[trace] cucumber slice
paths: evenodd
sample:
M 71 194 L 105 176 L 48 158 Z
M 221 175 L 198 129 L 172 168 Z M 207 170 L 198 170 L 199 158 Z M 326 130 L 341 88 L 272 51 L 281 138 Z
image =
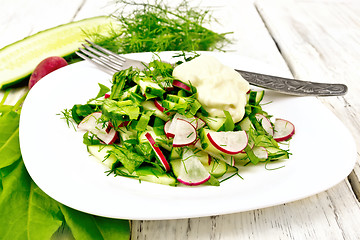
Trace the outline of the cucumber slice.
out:
M 228 169 L 228 165 L 223 161 L 219 160 L 211 159 L 210 163 L 206 163 L 208 164 L 202 162 L 206 170 L 213 176 L 217 178 L 221 177 L 226 173 Z
M 226 121 L 226 118 L 224 117 L 206 117 L 200 114 L 198 114 L 198 117 L 202 119 L 206 124 L 211 129 L 215 131 L 219 131 L 222 127 L 223 128 Z
M 96 33 L 105 34 L 116 27 L 116 21 L 109 17 L 102 16 L 98 17 L 88 18 L 83 20 L 62 25 L 42 31 L 0 49 L 0 89 L 8 87 L 17 83 L 29 76 L 38 64 L 44 59 L 51 56 L 59 56 L 63 57 L 75 52 L 79 48 L 86 37 L 86 34 Z
M 88 152 L 110 169 L 112 168 L 112 166 L 117 160 L 115 156 L 108 153 L 109 151 L 114 150 L 115 147 L 111 145 L 90 145 L 92 146 L 87 146 Z
M 267 152 L 268 150 L 269 158 L 273 160 L 289 159 L 289 153 L 286 151 L 279 148 L 271 147 L 266 147 Z
M 141 180 L 159 184 L 174 186 L 178 184 L 177 183 L 176 179 L 169 174 L 161 172 L 160 171 L 160 170 L 154 167 L 143 167 L 135 171 L 135 173 L 139 178 Z
M 143 94 L 145 95 L 149 94 L 156 97 L 162 97 L 165 92 L 157 83 L 150 81 L 146 81 L 140 80 L 139 83 L 140 88 Z
M 181 157 L 182 154 L 183 148 L 179 147 L 173 147 L 171 150 L 169 158 L 171 160 L 182 158 Z
M 145 135 L 147 134 L 145 133 L 150 133 L 153 137 L 156 143 L 157 144 L 168 151 L 171 151 L 172 149 L 172 141 L 168 139 L 167 139 L 165 135 L 157 135 L 153 129 L 152 127 L 148 126 L 146 130 L 139 135 L 138 140 L 139 138 L 139 143 L 147 143 L 149 142 Z
M 239 127 L 240 125 L 241 130 L 249 131 L 250 129 L 254 129 L 253 125 L 249 117 L 247 117 L 243 118 L 239 123 Z
M 250 105 L 259 105 L 262 100 L 264 96 L 265 92 L 264 90 L 260 91 L 250 91 L 249 95 L 248 93 L 247 96 L 247 100 Z
M 165 173 L 155 167 L 145 166 L 138 169 L 131 174 L 128 171 L 125 167 L 119 167 L 115 169 L 115 173 L 119 173 L 119 171 L 120 171 L 129 175 L 129 176 L 133 176 L 137 179 L 141 181 L 145 181 L 164 185 L 175 186 L 178 184 L 176 179 L 174 177 L 167 173 Z
M 228 171 L 228 167 L 230 167 L 225 162 L 216 160 L 212 160 L 210 163 L 210 164 L 207 162 L 202 162 L 200 158 L 199 159 L 203 166 L 206 170 L 209 173 L 213 176 L 217 178 L 221 177 L 222 176 Z M 183 163 L 181 159 L 175 159 L 170 161 L 174 174 L 174 175 L 178 177 L 180 173 L 180 170 L 181 166 Z
M 141 103 L 141 106 L 146 110 L 152 110 L 154 111 L 154 115 L 159 118 L 165 121 L 171 120 L 170 119 L 170 117 L 166 114 L 160 111 L 155 105 L 153 101 L 145 101 Z

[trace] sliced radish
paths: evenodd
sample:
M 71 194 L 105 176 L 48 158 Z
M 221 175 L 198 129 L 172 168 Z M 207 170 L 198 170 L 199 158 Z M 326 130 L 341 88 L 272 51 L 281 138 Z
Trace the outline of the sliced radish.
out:
M 89 131 L 96 127 L 98 125 L 98 121 L 102 114 L 101 112 L 95 112 L 85 117 L 78 125 L 78 129 L 81 130 Z
M 124 122 L 120 123 L 118 127 L 125 127 L 129 125 L 130 121 L 122 121 Z
M 108 145 L 112 144 L 118 139 L 118 135 L 117 131 L 113 128 L 108 132 L 109 133 L 101 131 L 95 132 L 97 131 L 92 131 L 93 134 L 97 136 L 96 137 L 103 141 L 104 143 Z
M 211 144 L 220 151 L 231 155 L 240 153 L 246 147 L 248 143 L 248 137 L 245 131 L 229 131 L 227 132 L 208 132 L 207 136 Z
M 178 80 L 174 80 L 173 82 L 173 86 L 183 89 L 187 91 L 191 91 L 191 88 L 186 84 Z
M 166 91 L 170 91 L 174 90 L 174 87 L 170 82 L 166 81 L 161 81 L 163 82 L 159 82 L 159 85 Z
M 177 179 L 178 179 L 178 181 L 186 185 L 190 185 L 193 186 L 202 184 L 209 180 L 211 176 L 209 172 L 206 170 L 204 166 L 195 154 L 191 149 L 187 149 L 183 154 L 182 160 L 182 164 L 180 164 L 180 167 Z
M 166 131 L 165 129 L 165 125 L 164 128 L 165 133 L 169 138 L 173 138 L 175 135 L 176 125 L 178 117 L 177 118 L 178 114 L 175 114 L 175 115 L 172 119 L 167 122 L 168 126 L 166 126 Z
M 203 151 L 196 149 L 191 148 L 191 150 L 194 154 L 200 161 L 203 165 L 207 166 L 211 164 L 212 159 L 210 155 L 205 151 Z M 185 151 L 187 151 L 186 149 Z
M 196 128 L 197 130 L 205 126 L 206 124 L 206 122 L 202 119 L 198 117 L 196 117 L 195 116 L 197 125 Z
M 265 147 L 257 146 L 256 146 L 252 149 L 253 151 L 253 152 L 257 158 L 258 157 L 260 159 L 264 160 L 268 158 L 268 153 Z
M 168 171 L 170 170 L 170 166 L 164 155 L 159 147 L 156 143 L 151 134 L 147 132 L 145 135 L 145 136 L 149 142 L 155 153 L 159 160 L 162 164 L 166 171 Z
M 273 136 L 274 132 L 273 126 L 272 125 L 269 119 L 264 116 L 263 114 L 258 113 L 256 114 L 255 115 L 256 119 L 259 121 L 264 129 L 269 135 Z
M 208 162 L 207 163 L 210 167 L 210 163 L 211 164 L 213 160 L 210 154 L 208 154 Z
M 173 132 L 169 132 L 170 127 L 172 122 L 172 120 L 167 121 L 164 125 L 164 131 L 165 135 L 169 138 L 173 138 L 174 137 L 174 133 Z
M 201 142 L 200 138 L 197 138 L 193 144 L 195 148 L 200 149 L 202 149 Z
M 187 117 L 178 113 L 176 113 L 173 118 L 171 122 L 172 124 L 169 125 L 168 132 L 173 135 L 176 127 L 176 122 L 178 119 L 182 119 L 187 121 L 192 124 L 195 129 L 197 130 L 205 125 L 205 122 L 201 119 L 197 117 L 193 116 L 194 117 Z
M 163 107 L 161 103 L 155 99 L 154 102 L 155 105 L 157 109 L 161 111 L 162 112 L 168 111 L 167 110 L 167 109 Z M 170 112 L 165 113 L 168 115 L 170 115 Z
M 123 127 L 125 127 L 129 125 L 130 121 L 125 121 L 121 122 L 118 126 L 118 128 Z M 107 132 L 111 129 L 110 128 L 114 127 L 112 123 L 110 122 L 109 121 Z
M 192 144 L 196 141 L 197 137 L 197 135 L 196 130 L 192 124 L 185 120 L 181 119 L 177 119 L 176 124 L 175 133 L 174 131 L 173 147 L 179 147 L 188 146 Z
M 282 119 L 276 119 L 274 123 L 274 140 L 278 142 L 285 141 L 291 138 L 295 133 L 295 126 L 290 122 L 286 120 Z
M 115 142 L 117 140 L 118 136 L 117 131 L 113 128 L 109 128 L 109 124 L 105 123 L 100 123 L 99 120 L 102 114 L 101 112 L 95 112 L 87 116 L 79 123 L 78 128 L 79 130 L 83 130 L 88 131 L 95 135 L 98 139 L 102 141 L 106 144 L 111 144 Z
M 176 113 L 173 118 L 172 118 L 168 124 L 170 125 L 166 126 L 166 131 L 164 128 L 164 130 L 167 134 L 168 135 L 170 136 L 168 137 L 173 137 L 175 136 L 175 132 L 178 118 L 179 119 L 188 120 L 188 118 L 178 113 Z M 191 120 L 187 121 L 190 122 L 191 122 Z M 196 124 L 196 123 L 197 122 L 193 123 Z M 196 129 L 196 126 L 195 127 Z

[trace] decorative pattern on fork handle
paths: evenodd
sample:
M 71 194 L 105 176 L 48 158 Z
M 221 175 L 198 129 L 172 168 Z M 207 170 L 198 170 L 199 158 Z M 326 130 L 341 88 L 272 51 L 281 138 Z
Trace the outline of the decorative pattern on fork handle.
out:
M 280 92 L 293 95 L 303 95 L 326 96 L 338 96 L 346 94 L 347 90 L 347 86 L 343 84 L 334 84 L 305 81 L 293 79 L 289 79 L 267 75 L 250 72 L 239 70 L 235 70 L 242 75 L 243 78 L 247 80 L 250 84 L 261 87 L 267 89 L 275 89 Z

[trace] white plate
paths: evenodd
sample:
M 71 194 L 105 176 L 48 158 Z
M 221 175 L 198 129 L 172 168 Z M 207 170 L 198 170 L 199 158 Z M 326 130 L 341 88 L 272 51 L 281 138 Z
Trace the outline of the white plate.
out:
M 276 170 L 266 170 L 263 165 L 245 167 L 239 171 L 244 180 L 236 177 L 222 183 L 219 187 L 209 186 L 187 187 L 173 187 L 138 181 L 127 178 L 108 176 L 104 173 L 106 169 L 97 161 L 88 154 L 82 140 L 82 134 L 67 126 L 64 120 L 58 114 L 64 109 L 70 109 L 74 104 L 83 103 L 98 93 L 98 83 L 110 84 L 111 76 L 87 62 L 80 62 L 60 69 L 50 74 L 40 81 L 30 92 L 23 106 L 20 122 L 20 141 L 22 154 L 27 170 L 35 182 L 43 191 L 56 200 L 72 208 L 92 214 L 114 218 L 151 220 L 156 219 L 172 219 L 198 217 L 232 213 L 267 207 L 301 199 L 323 191 L 342 181 L 352 171 L 356 158 L 356 148 L 351 134 L 338 119 L 315 98 L 309 97 L 293 97 L 267 92 L 266 99 L 274 101 L 263 108 L 271 114 L 292 121 L 296 127 L 296 133 L 290 144 L 291 158 L 281 163 L 286 167 Z M 213 53 L 205 53 L 214 55 L 223 62 L 242 69 L 270 73 L 263 65 L 233 54 Z M 150 60 L 151 55 L 146 53 L 132 55 L 136 58 Z M 164 53 L 161 58 L 164 60 L 173 54 Z

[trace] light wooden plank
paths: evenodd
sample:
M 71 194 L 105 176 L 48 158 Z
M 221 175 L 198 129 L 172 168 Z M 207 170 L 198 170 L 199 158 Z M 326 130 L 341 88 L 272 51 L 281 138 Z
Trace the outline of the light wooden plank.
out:
M 356 217 L 353 222 L 347 225 L 347 219 L 353 217 L 353 213 L 359 213 L 359 207 L 351 189 L 345 181 L 330 190 L 309 198 L 294 202 L 274 207 L 241 213 L 204 218 L 164 221 L 133 221 L 133 230 L 132 237 L 135 239 L 165 239 L 169 238 L 176 239 L 344 239 L 355 239 L 359 237 L 356 227 L 360 220 Z M 249 29 L 242 20 L 243 10 L 247 20 L 252 12 L 251 8 L 245 8 L 245 10 L 243 5 L 241 10 L 237 9 L 231 17 L 229 17 L 231 10 L 227 10 L 227 15 L 223 18 L 232 18 L 238 25 L 233 27 L 237 30 L 238 48 L 240 52 L 261 58 L 266 58 L 269 51 L 277 51 L 273 41 L 268 37 L 266 29 L 256 28 Z M 277 54 L 272 52 L 267 58 L 271 62 L 271 54 L 274 58 L 275 65 L 278 63 Z M 260 20 L 254 20 L 257 16 L 253 15 L 251 25 L 259 26 L 262 24 L 256 25 Z M 276 8 L 276 4 L 272 2 L 269 10 Z M 261 38 L 256 37 L 257 34 L 262 35 Z M 243 46 L 247 46 L 247 50 L 243 50 Z M 153 230 L 158 228 L 158 232 Z
M 258 1 L 257 5 L 269 28 L 279 46 L 284 57 L 288 62 L 293 73 L 297 78 L 324 82 L 340 82 L 349 85 L 349 93 L 343 97 L 321 98 L 321 100 L 350 130 L 358 147 L 360 146 L 360 126 L 359 122 L 360 102 L 358 99 L 358 94 L 360 87 L 358 83 L 360 76 L 360 62 L 358 57 L 360 53 L 360 3 L 355 1 L 351 2 L 340 2 L 322 3 L 302 1 L 286 1 L 278 0 L 276 2 L 279 8 L 273 10 L 273 5 L 265 1 Z M 358 166 L 352 176 L 352 181 L 359 181 Z
M 349 222 L 345 220 L 353 219 L 353 212 L 359 210 L 352 202 L 352 193 L 344 182 L 329 190 L 335 194 L 325 192 L 309 198 L 286 204 L 281 205 L 274 207 L 241 213 L 202 218 L 164 221 L 133 221 L 133 228 L 132 239 L 207 239 L 211 240 L 216 239 L 250 239 L 254 240 L 259 239 L 355 239 L 359 236 L 357 231 L 359 220 Z M 345 198 L 338 195 L 340 191 Z M 343 229 L 350 229 L 353 231 L 343 231 Z M 342 225 L 346 223 L 347 226 Z
M 293 73 L 297 78 L 310 80 L 346 83 L 349 87 L 349 93 L 343 97 L 324 98 L 320 100 L 340 118 L 353 134 L 357 146 L 359 146 L 359 105 L 358 96 L 359 86 L 357 82 L 360 76 L 358 55 L 360 49 L 359 38 L 360 34 L 359 17 L 360 10 L 358 2 L 330 2 L 324 3 L 301 1 L 285 1 L 279 0 L 270 2 L 261 0 L 256 5 L 267 26 L 278 45 L 284 57 L 288 62 Z M 337 187 L 331 189 L 326 192 L 333 205 L 335 217 L 344 239 L 356 239 L 360 237 L 358 232 L 359 216 L 359 203 L 355 196 L 350 196 L 353 189 L 359 193 L 359 168 L 358 162 L 351 176 L 352 187 L 346 180 L 341 188 Z M 321 206 L 324 206 L 325 202 L 321 202 Z M 338 163 L 341 164 L 341 158 Z
M 51 0 L 46 1 L 40 0 L 34 0 L 30 1 L 20 0 L 0 0 L 1 11 L 0 24 L 0 45 L 0 49 L 5 46 L 37 32 L 62 24 L 72 21 L 77 10 L 82 1 L 80 0 L 61 0 L 63 1 Z
M 2 10 L 7 9 L 1 12 L 0 23 L 0 49 L 12 43 L 20 40 L 35 33 L 72 21 L 78 9 L 81 4 L 81 0 L 65 0 L 61 1 L 51 0 L 46 1 L 40 0 L 27 1 L 21 0 L 14 0 L 10 1 L 4 0 L 0 0 L 0 5 Z M 21 87 L 20 88 L 12 89 L 10 94 L 5 104 L 15 104 L 17 101 L 28 89 Z M 4 91 L 0 89 L 0 100 L 4 94 Z

